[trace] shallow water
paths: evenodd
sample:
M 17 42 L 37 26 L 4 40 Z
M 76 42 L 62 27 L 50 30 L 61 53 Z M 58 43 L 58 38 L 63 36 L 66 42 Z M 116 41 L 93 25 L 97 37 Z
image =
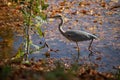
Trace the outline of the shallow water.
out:
M 94 63 L 98 65 L 99 66 L 98 70 L 103 71 L 114 71 L 113 66 L 115 66 L 120 65 L 120 25 L 120 13 L 119 15 L 120 9 L 113 10 L 111 11 L 103 7 L 102 8 L 99 4 L 93 3 L 91 4 L 86 7 L 79 7 L 79 5 L 77 2 L 81 1 L 79 0 L 75 0 L 74 4 L 70 9 L 70 11 L 65 10 L 61 12 L 64 17 L 63 19 L 65 20 L 63 26 L 64 26 L 63 29 L 66 30 L 74 30 L 74 29 L 78 30 L 82 30 L 88 32 L 89 32 L 98 36 L 98 39 L 93 41 L 92 48 L 93 52 L 94 50 L 94 55 L 89 58 L 88 57 L 89 53 L 90 53 L 87 48 L 88 48 L 90 41 L 87 41 L 79 42 L 80 52 L 80 58 L 79 62 L 82 63 Z M 76 47 L 76 44 L 73 42 L 69 41 L 64 37 L 61 35 L 58 29 L 59 20 L 55 20 L 52 22 L 47 21 L 49 22 L 47 24 L 43 24 L 42 27 L 42 29 L 45 33 L 45 37 L 41 39 L 37 36 L 39 35 L 33 34 L 31 37 L 33 41 L 34 44 L 41 46 L 46 42 L 48 44 L 49 48 L 48 48 L 46 47 L 39 51 L 34 52 L 34 53 L 29 55 L 29 58 L 33 58 L 36 60 L 40 59 L 41 58 L 45 58 L 45 53 L 48 52 L 49 49 L 50 48 L 57 51 L 53 51 L 49 52 L 51 58 L 56 58 L 60 59 L 61 58 L 65 58 L 69 59 L 70 62 L 73 62 L 76 55 L 77 57 L 78 53 L 75 47 Z M 13 47 L 15 51 L 16 50 L 20 47 L 19 46 L 23 40 L 23 38 L 18 36 L 18 38 L 16 35 Z M 50 4 L 54 4 L 54 6 L 58 6 L 61 1 L 55 0 L 50 1 L 48 0 L 50 5 L 48 9 L 48 11 L 50 10 L 52 5 Z M 85 10 L 87 11 L 87 13 L 84 13 L 80 11 Z M 74 12 L 77 11 L 77 13 L 73 14 L 70 13 Z M 73 0 L 68 0 L 68 3 L 72 1 Z M 93 10 L 93 13 L 88 12 Z M 107 3 L 109 3 L 110 0 L 105 0 L 108 1 Z M 58 8 L 52 8 L 56 10 Z M 2 38 L 0 38 L 0 41 L 2 41 Z M 111 15 L 110 11 L 111 12 L 113 13 Z M 69 6 L 68 4 L 65 5 Z M 41 45 L 40 43 L 41 41 Z
M 120 57 L 119 59 L 120 53 L 120 25 L 119 27 L 120 23 L 119 24 L 120 18 L 119 11 L 120 9 L 118 9 L 111 11 L 100 6 L 101 5 L 95 4 L 89 5 L 89 7 L 81 7 L 83 8 L 78 7 L 78 3 L 74 3 L 74 5 L 70 8 L 72 12 L 77 11 L 78 11 L 78 14 L 68 14 L 67 12 L 63 11 L 64 19 L 68 19 L 64 22 L 63 26 L 64 30 L 74 30 L 72 29 L 82 30 L 95 34 L 99 39 L 93 41 L 92 48 L 94 52 L 94 54 L 95 55 L 91 56 L 91 61 L 89 61 L 89 60 L 88 56 L 90 52 L 87 49 L 90 42 L 91 41 L 79 42 L 80 52 L 80 58 L 82 58 L 83 59 L 83 63 L 85 58 L 86 62 L 94 62 L 100 66 L 98 69 L 98 70 L 103 71 L 110 71 L 114 70 L 113 67 L 114 66 L 120 65 Z M 76 56 L 77 56 L 77 50 L 73 47 L 76 47 L 76 44 L 73 42 L 68 41 L 67 39 L 62 36 L 58 30 L 58 28 L 59 20 L 55 20 L 52 22 L 48 22 L 48 24 L 43 25 L 42 29 L 43 28 L 45 27 L 45 30 L 46 34 L 45 39 L 49 46 L 51 48 L 54 50 L 59 50 L 56 52 L 50 52 L 51 58 L 71 58 L 73 61 L 73 55 Z M 30 57 L 34 57 L 37 59 L 45 57 L 43 54 L 48 50 L 48 48 L 44 48 L 44 49 L 39 52 L 39 51 L 34 54 L 30 55 Z M 89 13 L 87 14 L 83 14 L 79 12 L 83 9 L 88 10 L 93 10 L 93 14 L 99 14 L 99 16 L 91 15 Z M 49 4 L 53 4 L 56 3 L 57 6 L 61 1 L 58 1 L 54 0 L 53 2 L 49 2 Z M 106 0 L 107 2 L 108 4 L 110 0 Z M 112 12 L 112 13 L 110 16 L 109 13 Z M 67 1 L 70 2 L 70 1 L 71 0 Z M 82 63 L 82 61 L 79 62 Z M 78 1 L 80 0 L 75 0 Z

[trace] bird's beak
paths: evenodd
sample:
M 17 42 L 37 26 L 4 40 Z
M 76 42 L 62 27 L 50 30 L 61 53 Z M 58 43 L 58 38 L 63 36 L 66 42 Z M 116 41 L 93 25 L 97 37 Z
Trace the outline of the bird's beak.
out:
M 51 17 L 46 17 L 49 18 L 53 18 Z
M 53 16 L 49 15 L 47 15 L 47 18 L 53 18 Z
M 57 18 L 53 16 L 54 17 L 50 16 L 46 18 Z
M 54 17 L 47 17 L 47 20 L 50 21 L 54 21 Z

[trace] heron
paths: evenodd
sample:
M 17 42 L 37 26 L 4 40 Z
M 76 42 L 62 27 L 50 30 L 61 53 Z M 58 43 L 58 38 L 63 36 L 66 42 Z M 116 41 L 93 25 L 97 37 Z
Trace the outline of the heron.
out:
M 79 53 L 79 47 L 78 42 L 82 41 L 86 41 L 91 40 L 91 41 L 88 47 L 88 50 L 91 51 L 91 46 L 94 39 L 98 39 L 96 38 L 98 37 L 90 33 L 84 31 L 78 30 L 70 30 L 64 31 L 62 27 L 64 26 L 62 26 L 63 24 L 63 19 L 61 15 L 55 15 L 57 16 L 49 17 L 47 18 L 52 18 L 59 19 L 61 21 L 58 26 L 58 28 L 61 34 L 66 38 L 71 41 L 75 42 L 77 46 L 78 50 Z M 78 55 L 79 57 L 79 54 Z

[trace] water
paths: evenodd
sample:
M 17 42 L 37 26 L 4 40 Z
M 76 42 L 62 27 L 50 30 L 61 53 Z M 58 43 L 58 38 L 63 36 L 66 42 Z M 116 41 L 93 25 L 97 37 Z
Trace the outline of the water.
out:
M 89 5 L 86 6 L 88 7 L 80 7 L 78 3 L 76 3 L 82 0 L 76 0 L 74 1 L 74 5 L 70 6 L 71 5 L 67 4 L 71 2 L 71 0 L 67 0 L 69 1 L 67 2 L 65 6 L 69 6 L 70 10 L 66 10 L 62 11 L 62 15 L 64 16 L 64 20 L 65 20 L 63 25 L 64 30 L 74 30 L 72 29 L 80 30 L 84 30 L 84 31 L 92 33 L 99 37 L 98 38 L 98 39 L 93 41 L 92 48 L 94 52 L 94 54 L 95 55 L 91 56 L 91 62 L 88 57 L 89 53 L 88 48 L 90 41 L 80 42 L 79 41 L 80 53 L 80 58 L 82 59 L 84 59 L 80 61 L 81 63 L 88 62 L 94 63 L 99 65 L 99 66 L 98 70 L 103 71 L 114 71 L 113 66 L 117 66 L 120 65 L 120 27 L 119 29 L 120 22 L 119 24 L 120 18 L 119 9 L 113 10 L 111 11 L 105 8 L 100 6 L 99 4 L 93 3 Z M 29 58 L 35 58 L 35 60 L 37 60 L 41 58 L 45 58 L 45 53 L 48 52 L 49 49 L 50 48 L 54 50 L 58 50 L 56 52 L 54 51 L 49 52 L 51 58 L 55 58 L 59 59 L 62 58 L 66 58 L 71 59 L 71 63 L 74 58 L 74 56 L 77 56 L 76 44 L 73 42 L 69 41 L 64 37 L 61 35 L 58 29 L 59 20 L 54 20 L 53 22 L 49 22 L 46 24 L 42 25 L 42 31 L 43 29 L 45 33 L 45 37 L 41 39 L 37 36 L 39 35 L 33 34 L 32 37 L 33 43 L 39 46 L 41 46 L 46 42 L 48 45 L 50 47 L 48 48 L 46 47 L 39 51 L 34 52 L 34 53 L 29 55 Z M 48 11 L 51 9 L 56 10 L 60 7 L 59 4 L 62 1 L 54 0 L 53 1 L 49 1 L 49 4 L 54 4 L 54 6 L 57 6 L 59 7 L 51 8 L 52 5 L 49 6 Z M 18 41 L 14 41 L 14 49 L 18 49 L 21 42 L 22 42 L 22 38 L 20 37 L 16 37 Z M 80 11 L 85 10 L 87 11 L 84 13 Z M 106 0 L 108 4 L 110 0 Z M 78 11 L 74 14 L 71 14 L 76 11 Z M 2 38 L 0 38 L 0 41 L 2 41 Z M 90 14 L 90 11 L 94 11 L 92 12 Z M 84 61 L 85 58 L 86 61 Z M 40 43 L 41 41 L 41 45 Z
M 92 58 L 91 62 L 93 62 L 99 65 L 101 67 L 97 69 L 101 71 L 114 71 L 113 66 L 117 66 L 120 65 L 120 57 L 119 59 L 120 53 L 120 31 L 119 27 L 120 23 L 119 22 L 120 20 L 119 9 L 111 11 L 105 8 L 100 6 L 100 5 L 95 3 L 88 5 L 90 7 L 78 7 L 78 5 L 77 1 L 79 1 L 80 0 L 76 0 L 76 1 L 72 7 L 71 6 L 70 10 L 68 14 L 66 10 L 62 11 L 64 18 L 65 21 L 63 26 L 64 30 L 72 30 L 74 29 L 79 30 L 83 30 L 97 35 L 99 38 L 98 40 L 94 40 L 92 46 L 93 50 L 95 54 L 90 58 Z M 61 35 L 58 29 L 59 20 L 55 20 L 55 21 L 49 23 L 42 26 L 43 28 L 46 27 L 45 32 L 46 32 L 46 36 L 45 37 L 46 41 L 50 47 L 51 48 L 56 50 L 60 50 L 57 52 L 50 52 L 51 58 L 71 58 L 72 60 L 73 56 L 73 55 L 77 56 L 77 52 L 75 48 L 73 48 L 77 45 L 73 42 L 68 41 L 68 40 Z M 84 42 L 79 42 L 80 52 L 81 56 L 80 57 L 84 59 L 85 57 L 86 59 L 86 61 L 89 62 L 88 56 L 90 52 L 87 49 L 88 46 L 90 42 L 88 41 Z M 49 49 L 47 47 L 39 52 L 36 52 L 36 54 L 32 54 L 30 57 L 34 57 L 37 59 L 42 58 L 45 56 L 41 54 L 45 52 Z M 49 2 L 49 4 L 53 4 L 57 6 L 61 1 L 58 1 L 54 0 L 53 2 Z M 81 10 L 85 10 L 89 12 L 83 13 L 81 11 Z M 78 12 L 75 14 L 69 14 L 73 12 L 76 11 Z M 110 1 L 110 0 L 106 0 L 107 2 L 108 5 Z M 88 11 L 92 11 L 93 9 L 93 13 L 89 14 L 91 13 Z M 55 6 L 54 10 L 58 9 Z M 66 6 L 69 6 L 67 3 Z M 69 4 L 70 0 L 68 2 Z M 52 7 L 50 6 L 49 6 L 50 8 Z M 59 10 L 59 5 L 58 8 Z M 100 60 L 99 58 L 100 56 Z

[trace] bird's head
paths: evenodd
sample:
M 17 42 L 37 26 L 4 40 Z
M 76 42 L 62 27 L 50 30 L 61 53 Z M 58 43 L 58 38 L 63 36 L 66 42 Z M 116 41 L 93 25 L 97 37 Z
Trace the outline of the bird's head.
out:
M 61 15 L 54 15 L 56 16 L 46 17 L 49 19 L 59 19 L 61 22 L 59 24 L 60 27 L 63 23 L 63 20 Z
M 53 18 L 62 18 L 62 16 L 60 15 L 57 15 L 53 16 Z
M 56 16 L 48 17 L 49 18 L 57 18 L 55 19 L 59 18 L 63 18 L 62 17 L 61 15 L 54 15 Z

